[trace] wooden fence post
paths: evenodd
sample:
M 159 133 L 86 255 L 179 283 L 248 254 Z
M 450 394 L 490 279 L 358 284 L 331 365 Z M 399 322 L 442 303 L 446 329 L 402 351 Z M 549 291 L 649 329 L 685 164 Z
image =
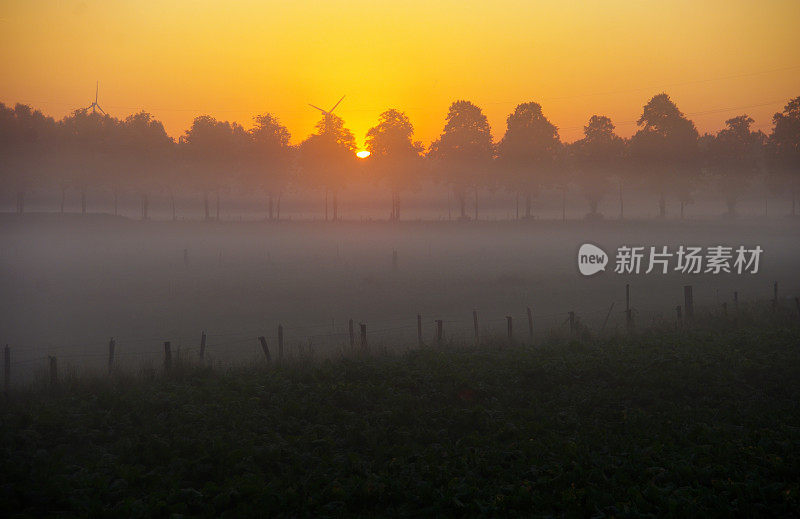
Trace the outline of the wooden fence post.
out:
M 354 324 L 353 319 L 349 319 L 348 327 L 349 331 L 349 334 L 350 348 L 353 349 L 355 344 L 354 339 Z
M 436 323 L 436 336 L 437 344 L 441 344 L 443 336 L 443 321 L 440 319 L 435 321 Z
M 7 395 L 9 390 L 10 382 L 10 370 L 11 364 L 10 353 L 10 349 L 8 344 L 6 344 L 4 350 L 4 391 Z
M 693 306 L 693 294 L 691 285 L 685 285 L 684 288 L 684 308 L 687 321 L 694 318 Z
M 527 319 L 528 319 L 529 337 L 531 345 L 533 345 L 534 341 L 533 325 L 532 312 L 530 307 L 526 307 Z
M 360 323 L 360 332 L 361 348 L 365 350 L 368 348 L 367 337 L 367 329 L 366 324 L 362 323 Z
M 418 343 L 419 347 L 423 347 L 422 326 L 422 319 L 421 314 L 417 314 L 417 325 L 418 339 Z
M 569 328 L 570 334 L 574 334 L 575 332 L 575 312 L 570 310 L 568 319 L 569 321 Z
M 170 341 L 166 341 L 162 344 L 164 344 L 164 368 L 167 372 L 171 370 L 172 364 L 171 345 Z
M 480 343 L 479 336 L 479 332 L 478 315 L 477 310 L 473 310 L 473 314 L 474 334 L 476 347 Z
M 115 349 L 115 339 L 112 337 L 109 342 L 108 349 L 109 347 L 108 356 L 108 368 L 110 374 L 113 370 L 114 365 Z
M 57 358 L 54 356 L 49 356 L 49 369 L 50 383 L 51 387 L 55 387 L 58 382 L 57 367 Z
M 267 364 L 271 364 L 271 358 L 268 346 L 266 340 L 264 336 L 259 336 L 258 339 L 260 343 L 266 359 Z
M 508 340 L 510 343 L 513 342 L 513 331 L 512 316 L 506 316 L 507 324 L 507 330 Z
M 201 331 L 200 350 L 200 359 L 203 360 L 205 355 L 206 344 L 207 340 L 207 335 L 205 331 Z
M 278 326 L 278 361 L 281 362 L 283 361 L 283 349 L 284 341 L 283 332 L 283 328 L 280 323 Z

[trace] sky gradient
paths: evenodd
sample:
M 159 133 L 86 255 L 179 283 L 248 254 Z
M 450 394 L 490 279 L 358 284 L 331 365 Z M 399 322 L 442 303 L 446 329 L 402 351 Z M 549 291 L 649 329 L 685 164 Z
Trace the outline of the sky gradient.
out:
M 387 107 L 406 111 L 416 129 L 416 137 L 426 145 L 441 132 L 448 105 L 455 99 L 470 99 L 487 113 L 496 141 L 503 135 L 506 117 L 519 102 L 538 101 L 565 141 L 579 139 L 584 124 L 593 113 L 611 116 L 622 136 L 630 136 L 644 104 L 653 95 L 665 90 L 702 131 L 717 131 L 728 118 L 746 112 L 754 118 L 756 126 L 768 132 L 772 114 L 800 92 L 800 1 L 621 2 L 451 1 L 248 2 L 174 1 L 87 1 L 0 0 L 0 102 L 30 104 L 57 118 L 92 103 L 96 79 L 100 81 L 100 106 L 117 118 L 144 109 L 163 121 L 169 134 L 178 138 L 197 115 L 207 114 L 249 126 L 255 113 L 274 112 L 289 129 L 295 144 L 311 133 L 319 115 L 308 103 L 329 107 L 342 95 L 347 96 L 337 111 L 359 141 Z

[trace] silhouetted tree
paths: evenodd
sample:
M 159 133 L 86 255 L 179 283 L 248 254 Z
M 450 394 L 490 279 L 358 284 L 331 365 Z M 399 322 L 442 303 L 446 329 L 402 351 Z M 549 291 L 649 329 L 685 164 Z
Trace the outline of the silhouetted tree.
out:
M 16 198 L 16 211 L 21 214 L 25 212 L 25 192 L 44 185 L 53 177 L 57 167 L 56 147 L 57 143 L 57 129 L 55 121 L 26 105 L 18 104 L 12 109 L 0 103 L 0 184 L 6 188 L 14 191 Z
M 432 143 L 427 155 L 437 162 L 446 182 L 451 185 L 459 206 L 461 219 L 468 219 L 466 212 L 466 202 L 467 192 L 471 189 L 475 190 L 477 217 L 477 191 L 479 186 L 486 183 L 486 176 L 491 164 L 493 149 L 491 130 L 487 119 L 479 107 L 468 101 L 460 100 L 451 104 L 446 119 L 445 127 L 441 136 Z
M 87 213 L 87 188 L 105 186 L 113 188 L 116 176 L 120 174 L 117 154 L 119 149 L 121 122 L 114 117 L 85 109 L 78 109 L 58 123 L 64 133 L 64 163 L 66 175 L 61 194 L 68 184 L 79 190 L 81 198 L 81 214 Z
M 325 217 L 327 221 L 327 193 L 331 192 L 333 203 L 333 220 L 338 220 L 338 191 L 345 187 L 349 176 L 354 171 L 355 163 L 355 140 L 351 131 L 345 127 L 342 119 L 333 114 L 327 114 L 316 124 L 316 132 L 300 144 L 300 168 L 304 178 L 310 185 L 324 187 L 326 196 L 325 211 Z
M 268 201 L 268 219 L 273 220 L 276 213 L 276 201 L 279 208 L 281 195 L 291 179 L 296 150 L 289 144 L 290 138 L 290 133 L 279 121 L 277 117 L 268 113 L 254 116 L 254 126 L 248 131 L 250 139 L 246 158 L 248 177 L 246 183 L 266 194 Z
M 725 129 L 719 131 L 716 135 L 707 140 L 707 163 L 709 168 L 716 176 L 717 186 L 725 198 L 728 216 L 735 216 L 737 203 L 742 194 L 762 170 L 763 162 L 763 147 L 766 137 L 761 131 L 751 131 L 750 127 L 754 120 L 746 115 L 742 115 L 727 120 Z
M 417 175 L 420 157 L 423 147 L 421 143 L 413 140 L 414 129 L 407 116 L 402 112 L 391 108 L 380 115 L 378 124 L 367 132 L 366 143 L 367 149 L 371 154 L 369 159 L 371 169 L 381 181 L 387 184 L 391 192 L 392 199 L 390 220 L 397 221 L 400 217 L 400 192 L 411 187 L 416 187 L 418 180 Z
M 552 182 L 557 173 L 559 152 L 561 145 L 557 128 L 544 115 L 539 103 L 529 102 L 518 105 L 513 113 L 507 117 L 507 130 L 498 145 L 498 165 L 503 171 L 510 189 L 517 194 L 523 194 L 525 201 L 524 218 L 531 218 L 532 199 L 545 186 Z
M 589 211 L 587 218 L 602 218 L 598 211 L 598 204 L 610 188 L 610 176 L 620 175 L 625 147 L 625 141 L 614 133 L 614 125 L 609 117 L 593 115 L 584 129 L 584 138 L 577 141 L 570 145 L 570 154 L 573 159 L 573 164 L 577 171 L 577 179 L 583 193 L 589 204 Z
M 216 221 L 220 216 L 220 189 L 229 188 L 235 183 L 247 146 L 249 136 L 242 126 L 235 122 L 219 121 L 208 115 L 195 118 L 190 129 L 180 139 L 181 156 L 188 171 L 187 178 L 199 186 L 204 195 L 205 219 L 210 219 L 208 196 L 208 191 L 216 191 Z
M 800 189 L 800 96 L 790 100 L 781 112 L 774 114 L 773 119 L 774 127 L 768 138 L 766 150 L 767 162 L 771 177 L 776 184 L 791 192 L 792 202 L 791 216 L 796 216 L 797 194 Z
M 113 180 L 114 210 L 116 216 L 117 212 L 119 190 L 130 187 L 140 193 L 142 206 L 142 218 L 148 218 L 149 194 L 151 189 L 169 190 L 172 206 L 172 219 L 176 218 L 175 209 L 174 190 L 176 185 L 181 183 L 175 161 L 174 140 L 167 135 L 162 123 L 146 112 L 142 111 L 127 117 L 121 124 L 119 133 L 118 162 L 122 175 L 116 175 Z
M 693 123 L 684 116 L 665 92 L 653 97 L 644 107 L 642 115 L 637 123 L 641 127 L 630 140 L 630 151 L 635 167 L 639 168 L 647 178 L 646 184 L 659 194 L 659 217 L 666 217 L 666 197 L 668 193 L 676 195 L 681 203 L 681 217 L 684 203 L 690 201 L 692 183 L 695 179 L 700 168 L 698 152 L 698 133 Z

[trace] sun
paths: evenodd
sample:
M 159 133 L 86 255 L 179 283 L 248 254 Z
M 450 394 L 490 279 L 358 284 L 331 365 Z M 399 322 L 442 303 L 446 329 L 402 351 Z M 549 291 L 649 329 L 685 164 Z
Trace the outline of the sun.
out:
M 357 152 L 356 155 L 359 158 L 364 159 L 370 156 L 371 154 L 369 151 L 365 150 L 361 150 Z

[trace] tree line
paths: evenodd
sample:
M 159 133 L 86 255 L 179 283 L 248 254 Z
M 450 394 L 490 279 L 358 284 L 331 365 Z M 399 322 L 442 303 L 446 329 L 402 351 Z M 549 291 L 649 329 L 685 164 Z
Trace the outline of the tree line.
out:
M 10 108 L 0 102 L 0 176 L 3 188 L 16 193 L 17 213 L 24 213 L 25 193 L 35 189 L 61 189 L 61 213 L 68 189 L 81 193 L 81 212 L 87 212 L 86 189 L 105 188 L 113 198 L 116 215 L 120 193 L 133 191 L 141 197 L 141 218 L 148 219 L 149 193 L 170 193 L 175 220 L 175 192 L 191 192 L 203 197 L 206 219 L 219 219 L 219 192 L 257 193 L 265 199 L 268 219 L 280 219 L 280 200 L 291 188 L 317 190 L 324 198 L 326 221 L 330 201 L 332 219 L 339 220 L 338 194 L 352 182 L 373 181 L 391 194 L 390 220 L 400 219 L 401 194 L 416 190 L 426 181 L 442 182 L 452 190 L 461 219 L 468 219 L 469 199 L 474 195 L 474 218 L 478 218 L 478 191 L 504 189 L 516 195 L 518 217 L 533 218 L 536 197 L 577 185 L 587 202 L 587 218 L 601 218 L 597 205 L 611 192 L 619 190 L 620 216 L 624 215 L 623 194 L 629 188 L 648 189 L 664 218 L 668 198 L 680 201 L 681 213 L 701 183 L 710 182 L 725 201 L 728 215 L 735 215 L 739 199 L 759 181 L 774 191 L 791 193 L 791 214 L 795 216 L 800 178 L 800 97 L 792 99 L 773 118 L 769 135 L 752 127 L 753 119 L 745 114 L 726 120 L 724 129 L 702 135 L 665 92 L 652 97 L 643 108 L 633 137 L 618 137 L 610 117 L 593 114 L 585 125 L 582 138 L 571 143 L 562 142 L 558 130 L 535 101 L 519 104 L 507 118 L 504 135 L 496 142 L 485 114 L 471 101 L 461 100 L 451 103 L 441 135 L 426 148 L 414 138 L 414 127 L 405 113 L 395 109 L 384 111 L 365 137 L 369 159 L 357 159 L 355 138 L 339 116 L 326 113 L 315 126 L 315 131 L 298 145 L 291 145 L 289 132 L 272 113 L 253 116 L 250 128 L 204 115 L 194 119 L 190 128 L 176 140 L 167 135 L 162 123 L 145 111 L 120 119 L 89 109 L 80 109 L 57 121 L 22 103 Z

